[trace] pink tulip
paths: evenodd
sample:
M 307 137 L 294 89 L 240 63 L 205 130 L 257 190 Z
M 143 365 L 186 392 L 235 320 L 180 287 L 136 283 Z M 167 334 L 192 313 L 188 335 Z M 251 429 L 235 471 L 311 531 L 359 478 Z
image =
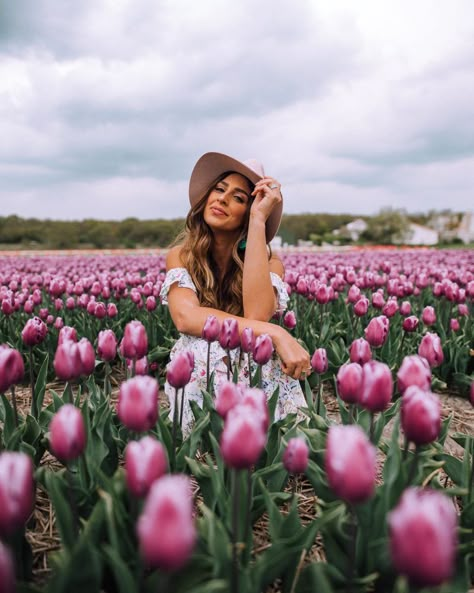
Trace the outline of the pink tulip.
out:
M 107 306 L 107 313 L 108 317 L 113 318 L 117 316 L 118 315 L 118 311 L 117 307 L 115 303 L 108 303 Z
M 66 340 L 61 343 L 57 347 L 53 363 L 56 375 L 61 381 L 68 381 L 78 379 L 82 373 L 82 366 L 81 355 L 77 343 L 69 340 Z
M 77 344 L 81 362 L 81 376 L 89 376 L 94 371 L 95 365 L 95 352 L 93 346 L 87 338 L 82 338 Z
M 22 527 L 23 527 L 32 511 L 34 503 L 34 497 L 33 464 L 31 459 L 26 453 L 6 451 L 0 454 L 0 535 L 5 536 L 9 536 Z
M 255 345 L 255 336 L 252 328 L 247 327 L 242 331 L 241 338 L 241 348 L 242 352 L 248 353 L 252 353 L 254 349 Z
M 325 456 L 325 467 L 329 485 L 337 497 L 350 504 L 360 503 L 369 499 L 374 494 L 376 475 L 376 449 L 370 442 L 362 429 L 356 425 L 333 425 L 328 429 L 327 444 Z
M 21 333 L 23 342 L 27 346 L 32 347 L 43 342 L 45 338 L 48 331 L 47 325 L 38 317 L 33 317 L 28 320 Z
M 434 308 L 431 306 L 427 306 L 423 309 L 421 317 L 422 321 L 426 326 L 430 326 L 436 323 L 436 314 Z
M 369 323 L 364 332 L 367 340 L 372 347 L 378 347 L 382 346 L 385 342 L 388 335 L 389 327 L 389 321 L 387 317 L 383 315 L 376 317 L 372 318 Z
M 240 344 L 239 328 L 236 320 L 232 318 L 226 318 L 223 322 L 221 326 L 219 337 L 219 342 L 221 346 L 224 350 L 231 350 L 237 348 Z
M 240 404 L 228 411 L 221 436 L 220 446 L 221 454 L 226 465 L 230 467 L 238 469 L 249 468 L 256 463 L 265 446 L 267 436 L 260 418 L 252 412 L 249 406 Z
M 270 423 L 270 416 L 268 406 L 267 396 L 263 390 L 258 388 L 251 388 L 240 385 L 242 392 L 242 399 L 240 403 L 244 406 L 250 407 L 259 418 L 264 432 L 268 430 Z
M 16 583 L 14 559 L 10 549 L 4 544 L 0 542 L 0 589 L 1 593 L 15 593 L 16 589 Z
M 309 450 L 308 446 L 304 438 L 300 437 L 294 437 L 288 441 L 282 460 L 285 468 L 288 472 L 293 474 L 304 473 L 308 467 Z
M 324 374 L 328 369 L 328 364 L 327 353 L 325 348 L 319 348 L 314 351 L 311 360 L 311 367 L 313 371 L 319 374 Z
M 193 519 L 193 506 L 190 479 L 185 475 L 168 475 L 160 478 L 153 483 L 146 499 L 143 511 L 137 522 L 137 532 L 141 554 L 148 566 L 168 571 L 178 570 L 184 566 L 192 554 L 196 541 L 197 535 Z
M 381 310 L 384 306 L 385 304 L 385 300 L 382 292 L 378 292 L 373 293 L 372 296 L 372 305 L 373 307 Z
M 145 302 L 146 310 L 149 312 L 151 312 L 155 310 L 157 306 L 157 304 L 155 296 L 151 295 L 146 298 L 146 304 Z
M 229 381 L 223 381 L 218 387 L 216 391 L 215 408 L 220 416 L 225 419 L 229 410 L 233 408 L 242 401 L 243 395 L 240 385 Z
M 362 366 L 372 358 L 372 353 L 370 345 L 364 338 L 360 338 L 353 340 L 349 348 L 350 360 L 352 362 L 356 362 Z
M 117 351 L 117 339 L 114 332 L 110 329 L 106 329 L 99 332 L 98 337 L 98 341 L 97 352 L 100 359 L 107 362 L 111 362 L 116 357 Z
M 469 310 L 467 305 L 463 303 L 462 303 L 458 305 L 458 314 L 461 316 L 469 316 Z
M 132 372 L 135 367 L 135 375 L 147 375 L 149 368 L 148 364 L 148 360 L 146 356 L 135 361 L 131 360 L 132 359 L 127 359 L 127 366 L 128 370 Z
M 53 417 L 50 423 L 50 444 L 53 454 L 59 459 L 64 462 L 70 461 L 76 459 L 81 456 L 85 449 L 86 443 L 86 431 L 83 417 L 80 410 L 71 404 L 64 404 Z
M 220 332 L 220 324 L 217 318 L 213 315 L 209 315 L 207 318 L 202 331 L 202 338 L 208 342 L 211 343 L 217 340 Z
M 416 316 L 412 315 L 407 317 L 403 320 L 402 326 L 403 330 L 409 333 L 414 331 L 417 329 L 419 322 L 418 318 Z
M 391 557 L 396 571 L 408 577 L 411 582 L 422 587 L 439 585 L 450 578 L 454 574 L 456 556 L 457 540 L 457 515 L 452 501 L 445 495 L 438 491 L 416 488 L 408 488 L 404 492 L 394 510 L 389 513 L 388 518 Z
M 138 432 L 145 432 L 149 430 L 156 424 L 158 417 L 158 385 L 157 380 L 149 376 L 136 376 L 121 384 L 117 406 L 117 413 L 120 420 L 128 429 Z
M 122 350 L 124 357 L 132 359 L 139 359 L 146 355 L 148 350 L 148 340 L 146 330 L 142 323 L 139 321 L 135 320 L 129 322 L 125 327 L 124 335 L 122 341 Z
M 347 299 L 349 303 L 355 303 L 359 300 L 361 296 L 361 292 L 359 287 L 354 284 L 349 288 L 348 295 Z
M 189 353 L 183 351 L 177 353 L 170 362 L 167 367 L 166 377 L 169 384 L 176 389 L 182 388 L 190 382 L 194 364 L 189 355 Z
M 435 333 L 429 333 L 429 332 L 423 336 L 418 349 L 418 354 L 426 359 L 431 367 L 436 367 L 441 365 L 444 359 L 444 355 L 442 349 L 440 337 Z
M 60 330 L 58 337 L 58 345 L 62 344 L 66 340 L 70 341 L 77 342 L 77 332 L 75 328 L 68 326 L 63 326 Z
M 395 298 L 390 298 L 386 303 L 383 308 L 382 310 L 383 314 L 384 315 L 389 318 L 393 317 L 397 312 L 399 308 L 398 304 Z
M 64 320 L 60 317 L 56 317 L 54 324 L 55 329 L 59 330 L 63 328 L 64 326 Z
M 296 316 L 294 312 L 295 311 L 287 311 L 284 316 L 283 319 L 283 323 L 284 325 L 287 329 L 292 330 L 296 327 L 297 323 Z
M 406 317 L 410 315 L 411 313 L 411 305 L 409 301 L 404 301 L 400 304 L 400 308 L 399 311 L 402 316 Z
M 401 416 L 401 425 L 407 439 L 415 444 L 420 445 L 430 443 L 438 438 L 441 428 L 441 404 L 438 396 L 429 391 L 425 391 L 414 385 L 406 389 L 402 397 Z
M 398 384 L 398 390 L 403 394 L 407 388 L 412 385 L 416 385 L 417 386 L 425 391 L 429 391 L 431 384 L 431 379 L 432 375 L 429 365 L 425 359 L 417 355 L 405 356 L 397 374 Z
M 96 302 L 94 307 L 93 314 L 97 319 L 103 319 L 105 318 L 107 314 L 106 307 L 105 303 L 101 302 Z
M 354 312 L 356 316 L 361 317 L 367 314 L 369 303 L 368 299 L 364 296 L 361 296 L 354 305 Z
M 24 363 L 20 352 L 3 344 L 0 347 L 0 393 L 4 393 L 14 385 L 21 382 L 24 376 Z
M 147 495 L 154 481 L 165 474 L 168 466 L 166 452 L 162 444 L 154 438 L 150 436 L 146 436 L 137 441 L 130 441 L 125 448 L 125 476 L 128 489 L 133 496 L 141 498 Z
M 450 329 L 454 332 L 455 332 L 459 331 L 460 327 L 460 324 L 457 318 L 451 318 L 450 321 Z
M 391 400 L 393 391 L 393 381 L 390 369 L 387 364 L 371 360 L 362 367 L 363 373 L 361 391 L 359 403 L 363 407 L 374 413 L 383 411 L 387 407 Z
M 360 400 L 363 374 L 362 367 L 358 363 L 352 362 L 354 363 L 346 363 L 339 368 L 337 375 L 337 391 L 340 398 L 347 403 L 356 403 Z
M 271 339 L 268 334 L 260 334 L 256 339 L 254 348 L 253 353 L 253 358 L 256 363 L 260 365 L 264 365 L 271 359 L 273 352 L 273 344 Z

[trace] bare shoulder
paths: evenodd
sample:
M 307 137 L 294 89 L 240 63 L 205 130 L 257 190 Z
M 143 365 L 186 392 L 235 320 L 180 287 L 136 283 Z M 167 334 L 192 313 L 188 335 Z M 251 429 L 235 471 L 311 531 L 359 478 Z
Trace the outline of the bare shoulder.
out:
M 275 273 L 281 277 L 283 280 L 284 274 L 284 266 L 280 258 L 276 255 L 272 254 L 272 256 L 269 262 L 270 271 Z
M 181 259 L 181 253 L 182 245 L 176 245 L 171 247 L 167 254 L 166 259 L 166 269 L 169 270 L 173 268 L 182 267 L 183 265 Z

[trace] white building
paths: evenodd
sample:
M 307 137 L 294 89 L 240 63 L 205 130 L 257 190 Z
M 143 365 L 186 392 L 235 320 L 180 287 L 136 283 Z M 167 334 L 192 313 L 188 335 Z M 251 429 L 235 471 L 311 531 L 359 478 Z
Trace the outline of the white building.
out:
M 420 225 L 414 223 L 410 223 L 406 232 L 405 233 L 403 239 L 399 242 L 408 245 L 436 245 L 439 241 L 439 234 L 436 230 Z
M 469 243 L 474 241 L 474 212 L 466 212 L 463 216 L 461 222 L 456 231 L 456 236 L 464 242 L 462 243 Z

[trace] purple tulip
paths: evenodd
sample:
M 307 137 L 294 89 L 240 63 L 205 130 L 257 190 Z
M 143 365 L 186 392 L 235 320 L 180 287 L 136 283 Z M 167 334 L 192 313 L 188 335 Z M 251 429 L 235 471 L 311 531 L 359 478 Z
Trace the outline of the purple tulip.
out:
M 117 352 L 117 339 L 114 332 L 110 329 L 106 329 L 99 332 L 98 337 L 98 341 L 97 352 L 100 359 L 107 362 L 110 362 L 115 359 Z
M 84 421 L 81 411 L 72 404 L 64 404 L 53 417 L 50 423 L 50 444 L 53 454 L 60 460 L 64 462 L 70 461 L 76 459 L 81 456 L 84 451 L 86 444 L 86 433 Z
M 324 374 L 328 368 L 328 364 L 327 353 L 325 348 L 317 348 L 314 352 L 311 358 L 311 366 L 314 372 L 320 374 Z
M 191 556 L 196 542 L 197 536 L 193 518 L 193 504 L 190 480 L 187 476 L 177 474 L 164 476 L 154 482 L 146 499 L 143 511 L 137 522 L 137 532 L 141 555 L 148 566 L 168 571 L 174 571 L 183 567 Z
M 373 413 L 382 411 L 387 407 L 391 400 L 393 392 L 393 381 L 390 369 L 387 364 L 371 360 L 362 367 L 363 372 L 362 377 L 362 383 L 359 404 Z
M 369 301 L 365 296 L 361 296 L 354 305 L 354 312 L 356 316 L 361 317 L 367 314 L 368 309 L 369 305 Z
M 256 363 L 260 365 L 264 365 L 271 359 L 273 352 L 273 344 L 271 339 L 268 334 L 260 334 L 256 339 L 254 348 L 253 353 L 253 358 Z
M 202 338 L 208 342 L 211 343 L 217 340 L 220 332 L 220 324 L 217 318 L 213 315 L 209 315 L 207 318 L 202 331 Z
M 252 353 L 254 349 L 255 345 L 255 336 L 252 328 L 246 326 L 242 332 L 240 339 L 241 339 L 241 348 L 242 352 L 248 353 Z
M 410 315 L 411 313 L 411 303 L 408 301 L 403 301 L 400 306 L 400 307 L 399 311 L 402 316 L 406 317 Z
M 215 406 L 216 410 L 221 417 L 225 419 L 229 410 L 233 408 L 242 401 L 243 393 L 240 385 L 229 381 L 223 381 L 218 387 L 216 391 Z
M 77 342 L 78 338 L 77 335 L 77 331 L 75 328 L 68 326 L 63 326 L 60 330 L 58 337 L 58 345 L 62 344 L 64 341 L 68 341 Z
M 418 319 L 415 315 L 413 315 L 406 317 L 403 321 L 402 326 L 403 330 L 409 333 L 415 331 L 417 328 L 419 324 L 419 320 Z
M 61 381 L 68 381 L 78 379 L 82 373 L 82 366 L 81 355 L 77 343 L 70 340 L 64 340 L 62 343 L 58 344 L 53 363 L 56 375 Z
M 0 454 L 0 535 L 5 536 L 11 535 L 25 524 L 32 511 L 34 503 L 34 497 L 33 464 L 31 459 L 26 453 L 6 451 Z
M 422 445 L 432 442 L 438 438 L 441 428 L 441 404 L 438 396 L 429 391 L 424 390 L 415 385 L 406 388 L 402 398 L 401 413 L 401 425 L 407 439 L 417 445 Z
M 296 327 L 297 323 L 295 312 L 290 310 L 286 312 L 283 318 L 283 323 L 286 328 L 290 330 L 292 330 Z
M 435 333 L 429 333 L 429 332 L 423 336 L 418 349 L 418 354 L 426 359 L 431 367 L 433 368 L 441 365 L 444 359 L 444 355 L 442 349 L 440 337 Z
M 21 382 L 24 376 L 24 363 L 20 352 L 3 344 L 0 347 L 0 393 L 4 393 L 14 385 Z
M 236 348 L 240 345 L 240 340 L 239 329 L 237 320 L 230 318 L 226 318 L 222 323 L 219 335 L 219 342 L 221 346 L 224 350 L 232 350 Z
M 176 389 L 182 388 L 189 383 L 192 373 L 194 365 L 194 361 L 190 357 L 188 352 L 183 351 L 177 353 L 170 362 L 167 367 L 166 377 L 169 384 Z
M 244 406 L 248 406 L 253 410 L 253 414 L 256 414 L 260 419 L 262 427 L 265 432 L 268 430 L 270 423 L 270 418 L 267 397 L 264 391 L 259 388 L 246 388 L 242 383 L 240 386 L 242 390 L 242 400 L 240 403 Z
M 416 488 L 408 488 L 403 493 L 397 506 L 388 516 L 388 521 L 390 536 L 390 548 L 392 560 L 396 571 L 408 577 L 411 582 L 422 587 L 439 585 L 450 578 L 454 574 L 457 543 L 457 515 L 452 502 L 447 496 L 438 491 Z
M 399 308 L 396 298 L 391 297 L 388 301 L 387 301 L 382 310 L 383 314 L 384 315 L 389 318 L 393 317 L 397 312 Z
M 417 355 L 405 356 L 397 374 L 398 384 L 398 390 L 403 394 L 408 386 L 415 385 L 426 391 L 430 390 L 431 382 L 431 370 L 427 361 L 423 358 Z
M 108 303 L 107 306 L 107 313 L 108 317 L 113 318 L 117 316 L 118 315 L 118 311 L 117 307 L 115 303 Z
M 89 376 L 94 371 L 95 365 L 95 352 L 93 346 L 87 338 L 82 338 L 77 344 L 78 349 L 81 362 L 81 376 Z
M 133 367 L 135 371 L 135 375 L 147 375 L 149 368 L 148 364 L 148 360 L 145 355 L 143 358 L 136 360 L 127 359 L 127 369 L 131 372 L 133 372 Z
M 372 318 L 364 331 L 366 339 L 372 347 L 378 347 L 382 346 L 385 342 L 388 335 L 389 327 L 389 321 L 387 317 L 383 315 L 376 317 Z
M 449 323 L 451 331 L 455 332 L 459 331 L 460 327 L 460 324 L 458 319 L 456 318 L 451 318 Z
M 426 326 L 430 326 L 435 324 L 436 322 L 436 314 L 434 308 L 431 306 L 427 306 L 423 309 L 421 317 L 422 321 Z
M 48 331 L 47 325 L 38 317 L 33 317 L 27 321 L 21 333 L 23 342 L 27 346 L 32 347 L 39 344 L 44 341 L 45 338 Z
M 361 397 L 362 379 L 363 375 L 362 366 L 354 362 L 352 363 L 346 363 L 339 368 L 337 375 L 337 391 L 341 399 L 347 403 L 358 403 Z
M 370 442 L 362 429 L 356 425 L 333 425 L 328 429 L 327 446 L 325 456 L 325 467 L 329 485 L 337 497 L 350 504 L 360 503 L 369 499 L 374 494 L 376 475 L 376 449 Z
M 307 470 L 309 455 L 309 448 L 304 438 L 300 437 L 294 437 L 288 441 L 282 460 L 285 468 L 288 472 L 294 474 L 303 473 Z
M 145 436 L 137 441 L 130 441 L 125 448 L 125 476 L 128 489 L 133 496 L 140 498 L 145 497 L 148 493 L 154 481 L 165 474 L 168 466 L 166 452 L 162 444 L 154 438 L 150 436 Z
M 354 339 L 349 348 L 350 361 L 355 362 L 361 365 L 361 366 L 368 362 L 372 357 L 372 353 L 370 345 L 368 341 L 363 338 Z
M 228 411 L 221 436 L 220 446 L 221 454 L 226 465 L 230 467 L 238 469 L 249 468 L 256 463 L 265 446 L 267 437 L 260 418 L 252 410 L 250 406 L 240 404 Z
M 151 295 L 146 298 L 146 302 L 145 306 L 147 311 L 150 312 L 154 311 L 156 309 L 157 305 L 157 304 L 155 296 Z
M 145 432 L 151 429 L 155 425 L 158 418 L 158 385 L 157 380 L 149 376 L 137 376 L 126 381 L 121 384 L 117 406 L 117 413 L 120 420 L 129 430 L 140 432 Z
M 146 355 L 148 350 L 148 340 L 146 330 L 142 323 L 139 321 L 135 320 L 129 322 L 125 327 L 124 335 L 122 341 L 122 352 L 125 358 L 138 359 Z

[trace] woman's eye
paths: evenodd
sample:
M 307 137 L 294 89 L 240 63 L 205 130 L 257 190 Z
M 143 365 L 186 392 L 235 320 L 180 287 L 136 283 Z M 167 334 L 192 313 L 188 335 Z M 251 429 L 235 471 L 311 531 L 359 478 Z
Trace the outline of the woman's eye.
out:
M 244 203 L 244 199 L 240 196 L 239 195 L 235 195 L 234 198 L 240 203 Z

